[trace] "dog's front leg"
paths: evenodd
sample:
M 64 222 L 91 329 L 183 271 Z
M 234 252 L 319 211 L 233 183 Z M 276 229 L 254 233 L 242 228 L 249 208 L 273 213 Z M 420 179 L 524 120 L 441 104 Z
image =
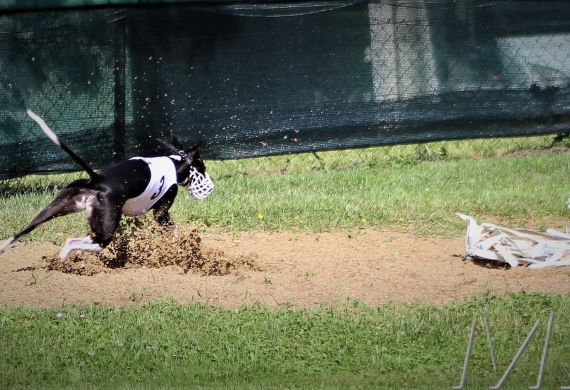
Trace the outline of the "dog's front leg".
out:
M 173 203 L 177 195 L 178 189 L 178 185 L 174 185 L 169 188 L 162 198 L 153 206 L 154 212 L 154 218 L 156 222 L 163 226 L 168 226 L 172 227 L 175 239 L 179 238 L 178 237 L 178 227 L 172 219 L 169 213 L 169 210 Z
M 163 226 L 176 226 L 170 215 L 169 210 L 174 202 L 177 195 L 178 189 L 178 185 L 174 185 L 169 188 L 161 199 L 155 203 L 152 208 L 154 211 L 154 218 L 156 222 Z

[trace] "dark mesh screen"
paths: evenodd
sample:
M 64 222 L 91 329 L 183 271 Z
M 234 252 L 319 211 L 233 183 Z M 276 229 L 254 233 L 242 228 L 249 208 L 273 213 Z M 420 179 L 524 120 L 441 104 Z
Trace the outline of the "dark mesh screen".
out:
M 32 173 L 78 170 L 72 160 L 47 139 L 25 113 L 27 107 L 43 117 L 67 144 L 95 168 L 132 155 L 160 153 L 161 145 L 154 139 L 174 133 L 189 144 L 205 138 L 209 145 L 203 156 L 212 160 L 449 139 L 532 135 L 568 131 L 570 118 L 570 3 L 551 1 L 442 1 L 405 0 L 389 2 L 346 1 L 211 5 L 197 4 L 119 7 L 4 13 L 0 17 L 0 179 Z

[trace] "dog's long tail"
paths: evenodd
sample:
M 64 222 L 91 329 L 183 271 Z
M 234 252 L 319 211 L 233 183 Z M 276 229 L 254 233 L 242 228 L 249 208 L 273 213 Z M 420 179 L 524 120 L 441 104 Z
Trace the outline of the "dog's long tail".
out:
M 30 110 L 28 108 L 27 113 L 41 128 L 44 133 L 57 145 L 70 155 L 89 175 L 91 179 L 95 180 L 98 179 L 98 176 L 87 163 L 86 163 L 66 145 L 62 142 L 58 136 L 52 131 L 44 121 L 44 120 Z

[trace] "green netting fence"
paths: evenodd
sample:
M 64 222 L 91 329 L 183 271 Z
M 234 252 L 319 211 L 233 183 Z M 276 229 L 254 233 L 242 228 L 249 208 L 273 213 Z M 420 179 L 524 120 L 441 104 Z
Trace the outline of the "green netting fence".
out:
M 209 143 L 204 155 L 242 172 L 244 159 L 273 155 L 276 170 L 290 169 L 298 158 L 307 158 L 315 168 L 330 169 L 379 164 L 409 159 L 433 159 L 462 155 L 462 148 L 477 149 L 475 153 L 509 153 L 517 149 L 550 147 L 567 134 L 570 122 L 570 3 L 563 1 L 534 1 L 424 0 L 225 3 L 157 1 L 60 1 L 0 3 L 0 141 L 0 179 L 17 179 L 26 175 L 75 171 L 79 168 L 41 133 L 24 112 L 29 108 L 43 117 L 67 144 L 95 168 L 135 155 L 162 153 L 156 138 L 166 138 L 173 132 L 189 144 L 204 139 Z M 488 139 L 462 144 L 461 139 Z

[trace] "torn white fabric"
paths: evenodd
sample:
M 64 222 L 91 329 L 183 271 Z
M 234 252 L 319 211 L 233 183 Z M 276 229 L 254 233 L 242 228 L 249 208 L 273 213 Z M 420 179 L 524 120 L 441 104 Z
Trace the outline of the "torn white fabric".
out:
M 467 259 L 482 259 L 508 263 L 513 268 L 519 265 L 526 265 L 530 268 L 537 269 L 552 266 L 565 266 L 570 265 L 570 235 L 553 229 L 547 229 L 546 233 L 520 229 L 511 229 L 488 223 L 478 224 L 474 218 L 463 214 L 457 213 L 460 218 L 469 222 L 465 239 Z

